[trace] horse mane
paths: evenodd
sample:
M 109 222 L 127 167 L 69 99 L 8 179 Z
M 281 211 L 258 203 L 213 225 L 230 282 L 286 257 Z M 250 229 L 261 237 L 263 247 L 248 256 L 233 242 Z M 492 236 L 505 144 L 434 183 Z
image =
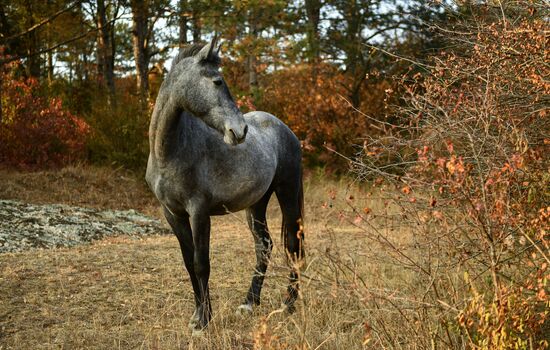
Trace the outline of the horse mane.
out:
M 172 62 L 171 69 L 172 70 L 178 62 L 187 57 L 191 57 L 197 54 L 207 43 L 193 43 L 195 44 L 190 44 L 180 48 L 179 52 L 174 58 Z M 220 64 L 220 59 L 215 49 L 212 53 L 212 57 L 209 57 L 208 62 L 216 64 Z

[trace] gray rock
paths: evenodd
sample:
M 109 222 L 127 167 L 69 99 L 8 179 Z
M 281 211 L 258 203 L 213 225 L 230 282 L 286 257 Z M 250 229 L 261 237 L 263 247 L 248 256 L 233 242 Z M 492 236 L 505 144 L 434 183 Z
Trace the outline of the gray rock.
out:
M 107 236 L 126 235 L 135 237 L 153 234 L 164 234 L 170 232 L 161 225 L 160 221 L 144 215 L 134 210 L 119 211 L 115 210 L 102 210 L 77 207 L 59 204 L 38 205 L 8 200 L 0 200 L 0 253 L 22 251 L 35 248 L 69 247 L 90 242 Z

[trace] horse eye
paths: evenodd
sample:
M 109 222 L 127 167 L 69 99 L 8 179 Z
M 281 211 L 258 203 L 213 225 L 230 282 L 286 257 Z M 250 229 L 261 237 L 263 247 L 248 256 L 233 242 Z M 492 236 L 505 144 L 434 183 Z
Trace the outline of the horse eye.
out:
M 214 84 L 218 86 L 222 85 L 223 81 L 221 78 L 214 78 L 213 81 Z

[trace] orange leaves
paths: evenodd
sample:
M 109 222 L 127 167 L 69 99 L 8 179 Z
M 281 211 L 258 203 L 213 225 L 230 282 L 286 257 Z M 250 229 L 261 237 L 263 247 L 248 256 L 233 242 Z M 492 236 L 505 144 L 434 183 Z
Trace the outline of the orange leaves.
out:
M 394 188 L 390 200 L 393 208 L 400 208 L 399 224 L 412 231 L 415 237 L 410 246 L 411 256 L 422 257 L 428 247 L 445 259 L 450 268 L 434 279 L 442 285 L 448 284 L 447 275 L 470 274 L 460 293 L 452 292 L 441 300 L 438 294 L 435 303 L 448 302 L 456 312 L 458 324 L 471 341 L 466 347 L 499 349 L 520 348 L 539 339 L 547 339 L 546 330 L 550 313 L 539 311 L 548 309 L 548 280 L 550 216 L 550 188 L 548 140 L 549 125 L 539 112 L 548 109 L 542 92 L 545 88 L 538 76 L 548 76 L 547 53 L 543 53 L 544 40 L 542 32 L 528 32 L 526 23 L 508 21 L 505 29 L 498 20 L 486 19 L 494 25 L 483 21 L 466 23 L 464 33 L 454 32 L 447 40 L 458 45 L 435 58 L 429 73 L 397 91 L 409 96 L 404 106 L 397 109 L 399 118 L 404 116 L 402 137 L 394 128 L 390 132 L 394 146 L 387 149 L 398 154 L 398 161 L 390 164 L 412 164 L 399 167 L 400 172 L 386 172 Z M 373 137 L 363 144 L 364 166 L 373 169 L 381 141 Z M 426 246 L 413 247 L 422 240 Z M 429 268 L 441 265 L 427 262 Z M 384 163 L 377 171 L 386 171 Z
M 342 87 L 345 83 L 345 77 L 334 68 L 329 66 L 320 66 L 316 67 L 305 65 L 294 68 L 290 68 L 274 73 L 269 84 L 270 88 L 266 90 L 263 102 L 266 110 L 271 110 L 288 121 L 292 129 L 301 134 L 302 138 L 309 139 L 316 139 L 323 136 L 324 141 L 330 142 L 335 123 L 346 123 L 345 116 L 349 109 L 346 103 L 338 96 L 346 93 Z M 323 145 L 317 141 L 316 146 Z
M 236 103 L 243 113 L 245 113 L 256 110 L 256 108 L 251 97 L 249 96 L 242 96 L 236 100 Z
M 443 220 L 444 218 L 444 214 L 440 211 L 436 211 L 438 210 L 434 211 L 433 210 L 432 216 L 433 214 L 433 217 L 439 220 Z
M 341 158 L 336 156 L 329 148 L 345 154 L 351 154 L 354 143 L 363 138 L 371 129 L 368 119 L 353 109 L 349 101 L 350 88 L 352 84 L 352 78 L 334 65 L 320 63 L 316 65 L 303 64 L 283 68 L 265 77 L 263 84 L 266 89 L 257 104 L 259 109 L 269 111 L 280 118 L 308 145 L 304 153 L 307 159 L 316 163 L 322 163 L 345 167 Z M 376 117 L 384 112 L 384 90 L 388 88 L 390 84 L 386 82 L 380 82 L 362 90 L 361 103 L 358 109 L 367 114 Z M 335 164 L 334 160 L 340 162 Z
M 457 159 L 454 155 L 450 157 L 450 158 L 446 163 L 446 168 L 452 176 L 455 172 L 460 173 L 464 173 L 465 170 L 463 161 L 461 157 Z

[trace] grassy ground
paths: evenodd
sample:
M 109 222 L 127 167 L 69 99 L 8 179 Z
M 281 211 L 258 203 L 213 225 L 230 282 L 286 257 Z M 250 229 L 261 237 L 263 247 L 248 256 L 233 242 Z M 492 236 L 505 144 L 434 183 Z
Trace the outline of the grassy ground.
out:
M 280 217 L 275 198 L 269 205 L 268 218 L 275 243 L 274 257 L 264 285 L 262 305 L 250 316 L 241 318 L 233 312 L 243 299 L 249 284 L 254 262 L 253 241 L 241 214 L 213 218 L 212 226 L 211 273 L 211 289 L 214 311 L 214 320 L 203 338 L 191 338 L 186 325 L 193 308 L 191 286 L 183 265 L 177 241 L 173 236 L 155 236 L 137 240 L 124 237 L 111 238 L 86 246 L 68 249 L 42 250 L 0 255 L 0 349 L 84 348 L 97 349 L 129 348 L 162 349 L 247 349 L 257 348 L 361 349 L 366 334 L 365 319 L 368 313 L 354 283 L 365 282 L 374 289 L 394 280 L 398 287 L 401 276 L 389 266 L 367 260 L 364 253 L 370 249 L 360 229 L 337 218 L 347 195 L 345 184 L 323 180 L 311 175 L 306 182 L 306 243 L 307 263 L 304 269 L 302 293 L 297 312 L 291 316 L 279 310 L 286 284 L 288 271 L 283 258 L 279 235 Z M 0 198 L 20 200 L 37 203 L 60 203 L 107 208 L 134 208 L 160 218 L 156 203 L 138 175 L 104 168 L 72 167 L 56 172 L 23 173 L 0 171 Z M 358 192 L 354 192 L 355 201 L 364 200 L 359 206 L 377 207 L 380 203 L 358 198 Z

